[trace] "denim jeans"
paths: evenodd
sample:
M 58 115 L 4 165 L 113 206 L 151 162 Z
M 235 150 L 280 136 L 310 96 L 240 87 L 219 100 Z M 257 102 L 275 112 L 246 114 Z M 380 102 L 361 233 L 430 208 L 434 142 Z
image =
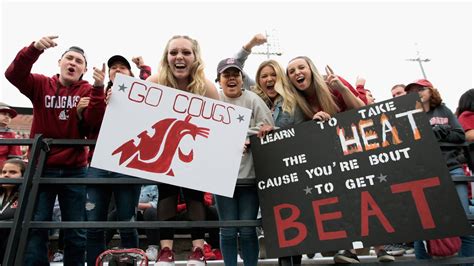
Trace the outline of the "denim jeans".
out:
M 138 204 L 140 193 L 141 185 L 117 185 L 107 184 L 105 185 L 90 185 L 87 187 L 86 206 L 87 221 L 107 221 L 109 205 L 113 192 L 116 205 L 116 215 L 117 221 L 136 221 L 136 211 Z M 96 257 L 106 250 L 105 233 L 105 229 L 101 228 L 89 228 L 87 231 L 87 265 L 95 265 Z M 136 228 L 125 228 L 120 230 L 121 246 L 124 248 L 134 248 L 138 247 L 138 234 Z M 104 178 L 110 178 L 131 177 L 126 175 L 107 171 L 91 167 L 88 171 L 87 177 Z
M 33 221 L 51 221 L 56 195 L 58 196 L 63 221 L 85 221 L 85 199 L 86 185 L 52 185 L 48 184 L 40 186 L 37 200 L 33 216 Z M 27 246 L 24 255 L 24 261 L 23 265 L 30 265 L 34 266 L 49 265 L 48 258 L 48 229 L 31 229 L 29 236 Z M 86 236 L 86 229 L 64 229 L 64 265 L 84 265 L 85 258 Z M 59 169 L 46 168 L 43 172 L 43 176 L 50 177 L 77 178 L 85 177 L 87 168 Z
M 237 228 L 233 227 L 224 227 L 220 229 L 220 245 L 224 260 L 224 264 L 227 266 L 233 266 L 237 265 L 237 233 L 239 233 L 240 245 L 244 265 L 257 265 L 258 261 L 258 255 L 259 249 L 257 236 L 255 227 L 241 227 Z M 236 187 L 233 198 L 216 195 L 216 203 L 220 221 L 221 220 L 256 220 L 259 207 L 259 202 L 256 187 Z
M 467 235 L 465 236 L 461 236 L 461 248 L 457 255 L 460 257 L 474 257 L 474 235 Z M 459 198 L 462 206 L 467 215 L 470 213 L 468 206 L 468 190 L 467 186 L 468 186 L 467 182 L 455 182 L 454 184 Z M 427 252 L 424 245 L 423 241 L 414 241 L 415 254 L 417 259 L 430 259 L 431 257 Z M 457 168 L 450 171 L 451 176 L 462 176 L 465 174 L 461 168 Z M 472 264 L 461 264 L 464 265 L 474 265 Z

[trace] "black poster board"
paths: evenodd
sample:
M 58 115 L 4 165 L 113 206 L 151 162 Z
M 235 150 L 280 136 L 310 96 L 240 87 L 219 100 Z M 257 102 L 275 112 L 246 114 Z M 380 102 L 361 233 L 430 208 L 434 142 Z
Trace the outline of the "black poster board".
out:
M 353 248 L 363 246 L 404 242 L 467 234 L 471 229 L 460 203 L 438 144 L 424 112 L 416 108 L 419 97 L 415 95 L 408 95 L 338 114 L 327 122 L 309 121 L 292 128 L 278 130 L 261 139 L 252 136 L 251 144 L 257 179 L 257 185 L 262 212 L 266 249 L 268 257 L 276 257 Z

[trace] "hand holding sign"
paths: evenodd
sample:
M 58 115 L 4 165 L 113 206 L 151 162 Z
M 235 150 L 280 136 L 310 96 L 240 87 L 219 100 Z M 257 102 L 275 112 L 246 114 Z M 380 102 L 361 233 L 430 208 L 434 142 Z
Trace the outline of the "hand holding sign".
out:
M 323 121 L 327 121 L 332 118 L 331 117 L 330 114 L 327 113 L 323 111 L 320 111 L 315 114 L 314 115 L 312 119 L 314 120 Z
M 353 248 L 354 242 L 362 242 L 364 246 L 411 241 L 417 239 L 433 239 L 466 234 L 471 230 L 453 184 L 425 113 L 416 109 L 418 95 L 413 94 L 334 115 L 324 127 L 311 120 L 289 129 L 277 130 L 267 134 L 268 142 L 251 136 L 251 145 L 264 228 L 267 256 L 272 257 Z M 284 137 L 290 129 L 292 137 Z M 329 67 L 326 72 L 333 74 Z
M 251 115 L 251 110 L 168 87 L 117 73 L 112 87 L 107 94 L 109 101 L 113 91 L 113 100 L 108 102 L 91 165 L 95 167 L 155 181 L 212 193 L 229 197 L 233 196 L 242 156 L 242 146 L 246 138 Z M 104 73 L 104 69 L 96 69 L 97 79 Z M 127 127 L 119 127 L 124 121 L 128 121 Z
M 273 126 L 269 125 L 261 125 L 259 129 L 259 133 L 258 131 L 257 135 L 260 139 L 261 138 L 263 137 L 274 129 Z

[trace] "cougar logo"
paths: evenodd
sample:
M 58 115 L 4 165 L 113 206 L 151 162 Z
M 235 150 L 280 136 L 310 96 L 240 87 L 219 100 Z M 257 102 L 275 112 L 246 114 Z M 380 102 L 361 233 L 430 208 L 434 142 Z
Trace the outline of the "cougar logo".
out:
M 197 135 L 208 139 L 209 132 L 208 128 L 199 127 L 194 124 L 190 123 L 191 117 L 189 114 L 184 120 L 179 120 L 172 118 L 164 119 L 155 123 L 152 127 L 156 132 L 151 138 L 146 131 L 141 132 L 138 136 L 140 140 L 137 146 L 134 144 L 134 140 L 132 139 L 123 144 L 114 151 L 112 155 L 121 153 L 119 163 L 121 166 L 124 162 L 129 161 L 126 167 L 133 168 L 145 171 L 157 173 L 165 173 L 170 176 L 175 176 L 171 168 L 171 164 L 176 153 L 178 150 L 179 159 L 187 164 L 193 160 L 193 149 L 188 154 L 184 154 L 179 147 L 180 142 L 184 136 L 189 135 L 195 140 Z

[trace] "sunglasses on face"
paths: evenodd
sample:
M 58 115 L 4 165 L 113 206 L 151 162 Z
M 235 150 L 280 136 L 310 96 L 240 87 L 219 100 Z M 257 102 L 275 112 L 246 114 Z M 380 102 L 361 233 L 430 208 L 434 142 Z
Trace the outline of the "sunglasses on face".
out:
M 410 88 L 411 89 L 407 92 L 411 93 L 416 92 L 421 92 L 429 88 L 427 87 L 421 86 L 418 86 Z

